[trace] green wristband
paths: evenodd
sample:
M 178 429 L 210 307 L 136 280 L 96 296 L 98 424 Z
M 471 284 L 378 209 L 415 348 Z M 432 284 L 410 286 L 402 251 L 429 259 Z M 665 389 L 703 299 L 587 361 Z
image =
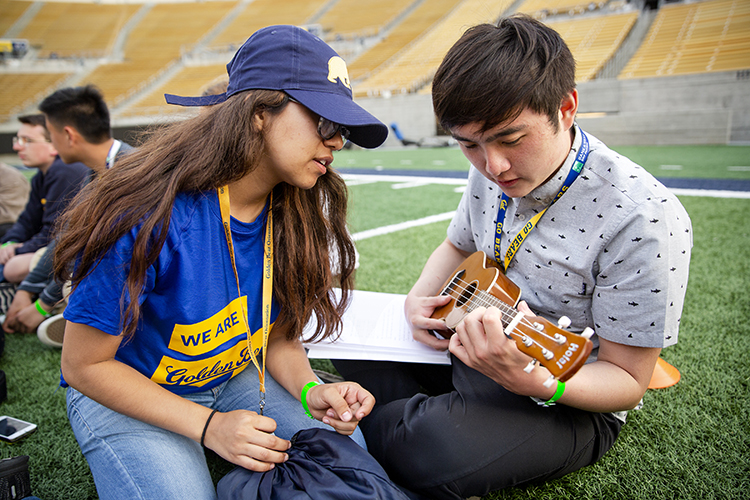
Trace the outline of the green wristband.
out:
M 565 388 L 565 383 L 559 380 L 557 382 L 557 389 L 553 395 L 548 401 L 544 403 L 544 406 L 550 406 L 555 405 L 557 400 L 563 395 Z
M 0 248 L 4 248 L 10 245 L 16 244 L 18 242 L 13 241 L 10 241 L 6 242 L 1 245 L 0 244 Z
M 43 317 L 48 318 L 52 316 L 52 314 L 43 309 L 40 303 L 40 299 L 37 299 L 34 304 L 37 310 Z
M 322 384 L 318 381 L 314 381 L 310 382 L 304 386 L 301 392 L 301 397 L 300 399 L 306 414 L 312 419 L 315 419 L 310 412 L 306 399 L 307 393 L 312 387 Z

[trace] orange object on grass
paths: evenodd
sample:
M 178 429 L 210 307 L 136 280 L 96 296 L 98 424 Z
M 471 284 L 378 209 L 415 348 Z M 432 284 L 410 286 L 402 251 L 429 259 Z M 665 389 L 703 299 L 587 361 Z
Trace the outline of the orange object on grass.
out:
M 676 384 L 680 380 L 681 376 L 679 371 L 676 368 L 659 357 L 656 364 L 651 380 L 648 387 L 650 389 L 659 389 L 669 387 Z

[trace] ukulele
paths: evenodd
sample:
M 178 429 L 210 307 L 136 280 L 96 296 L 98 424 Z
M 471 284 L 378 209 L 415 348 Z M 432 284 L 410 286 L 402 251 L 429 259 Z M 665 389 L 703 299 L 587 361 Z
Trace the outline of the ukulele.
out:
M 519 287 L 509 279 L 495 261 L 487 258 L 485 252 L 477 251 L 460 264 L 443 286 L 440 295 L 451 295 L 452 299 L 447 305 L 436 308 L 431 317 L 443 320 L 450 331 L 454 331 L 469 313 L 478 307 L 496 307 L 501 311 L 505 334 L 515 341 L 519 350 L 534 358 L 524 370 L 529 374 L 538 361 L 552 374 L 543 384 L 549 388 L 556 380 L 567 381 L 582 367 L 592 349 L 591 335 L 595 332 L 588 327 L 580 334 L 564 331 L 570 324 L 569 318 L 562 316 L 556 326 L 542 317 L 534 316 L 526 316 L 516 309 L 521 293 Z

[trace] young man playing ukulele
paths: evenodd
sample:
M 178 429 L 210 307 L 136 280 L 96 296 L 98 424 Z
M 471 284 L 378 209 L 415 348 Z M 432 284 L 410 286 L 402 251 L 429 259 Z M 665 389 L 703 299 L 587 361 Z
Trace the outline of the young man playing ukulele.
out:
M 420 277 L 406 298 L 405 312 L 417 341 L 452 352 L 452 367 L 376 362 L 334 362 L 344 377 L 359 382 L 374 394 L 379 404 L 361 425 L 370 450 L 397 483 L 431 498 L 456 499 L 483 495 L 493 490 L 557 478 L 599 460 L 613 444 L 625 420 L 625 412 L 637 406 L 646 391 L 661 349 L 676 342 L 687 282 L 692 237 L 689 217 L 677 199 L 650 174 L 579 128 L 575 122 L 578 101 L 573 57 L 562 39 L 550 28 L 525 16 L 513 16 L 495 25 L 480 25 L 468 30 L 446 55 L 433 81 L 433 102 L 439 122 L 455 138 L 472 165 L 468 185 L 444 241 L 430 256 Z M 567 315 L 570 332 L 595 331 L 589 362 L 566 382 L 550 379 L 550 371 L 541 365 L 529 371 L 530 357 L 519 349 L 507 317 L 495 306 L 469 308 L 454 332 L 446 329 L 445 320 L 432 316 L 436 308 L 458 302 L 440 292 L 463 261 L 478 250 L 487 254 L 521 290 L 523 322 L 534 325 L 533 314 L 554 320 Z M 474 277 L 461 275 L 466 284 Z

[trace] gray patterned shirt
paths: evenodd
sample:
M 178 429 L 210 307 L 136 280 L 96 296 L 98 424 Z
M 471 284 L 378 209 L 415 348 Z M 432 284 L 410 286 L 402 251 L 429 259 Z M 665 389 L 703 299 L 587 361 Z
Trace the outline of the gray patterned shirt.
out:
M 608 148 L 588 133 L 591 151 L 581 174 L 563 196 L 545 213 L 517 251 L 507 270 L 507 276 L 522 289 L 522 297 L 536 313 L 553 321 L 564 314 L 572 320 L 570 331 L 579 332 L 588 326 L 595 330 L 594 343 L 598 345 L 597 336 L 621 344 L 644 347 L 665 347 L 676 343 L 687 284 L 692 237 L 691 223 L 688 215 L 676 197 L 643 168 Z M 473 167 L 469 175 L 469 183 L 448 230 L 448 237 L 456 247 L 469 252 L 482 250 L 492 259 L 498 206 L 503 192 Z M 576 134 L 571 151 L 560 170 L 548 182 L 521 198 L 510 199 L 503 230 L 502 255 L 521 228 L 537 213 L 545 208 L 557 193 L 571 168 L 581 141 L 581 132 L 576 124 Z

